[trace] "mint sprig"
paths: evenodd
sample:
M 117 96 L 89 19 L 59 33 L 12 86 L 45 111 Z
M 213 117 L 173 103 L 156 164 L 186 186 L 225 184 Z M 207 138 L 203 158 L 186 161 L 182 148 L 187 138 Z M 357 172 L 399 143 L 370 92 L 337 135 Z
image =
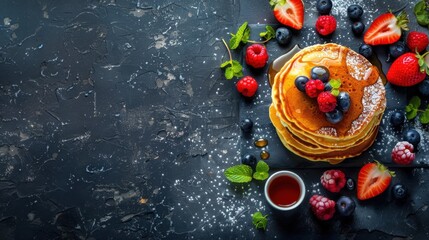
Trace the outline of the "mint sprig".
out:
M 266 30 L 265 32 L 261 32 L 259 35 L 260 37 L 265 39 L 266 42 L 274 38 L 275 38 L 276 33 L 275 32 L 274 28 L 268 25 L 266 26 Z
M 339 89 L 341 86 L 341 81 L 336 79 L 331 79 L 329 82 L 330 86 L 332 87 L 331 94 L 336 97 L 338 96 L 340 92 Z
M 423 110 L 419 107 L 421 107 L 421 99 L 417 96 L 415 96 L 411 98 L 407 106 L 405 107 L 406 117 L 409 120 L 413 119 L 417 117 L 419 113 L 421 113 L 419 116 L 419 121 L 423 124 L 428 124 L 429 122 L 429 106 L 428 104 L 424 110 Z
M 260 211 L 256 212 L 252 215 L 252 222 L 255 228 L 257 229 L 261 229 L 266 230 L 267 223 L 268 221 L 267 216 L 269 215 L 263 215 Z
M 231 51 L 230 50 L 224 39 L 222 39 L 223 42 L 228 52 L 229 56 L 229 60 L 228 60 L 224 62 L 220 65 L 221 68 L 225 68 L 225 78 L 229 80 L 233 78 L 233 77 L 237 77 L 238 78 L 243 76 L 242 66 L 237 60 L 233 60 L 232 57 Z
M 250 166 L 243 164 L 233 166 L 226 169 L 224 173 L 225 177 L 230 181 L 236 183 L 246 183 L 252 181 L 252 179 L 261 180 L 261 181 L 267 179 L 269 175 L 269 165 L 262 161 L 258 161 L 254 173 Z
M 258 161 L 257 165 L 255 170 L 256 170 L 253 174 L 253 178 L 257 180 L 264 180 L 268 178 L 269 176 L 269 172 L 268 174 L 269 169 L 269 165 L 262 161 Z
M 242 43 L 246 44 L 250 36 L 250 29 L 248 26 L 248 22 L 244 22 L 239 28 L 236 33 L 237 34 L 233 34 L 231 33 L 232 36 L 229 42 L 229 45 L 230 49 L 237 49 L 241 42 Z
M 415 4 L 413 11 L 416 17 L 417 23 L 423 26 L 428 26 L 429 24 L 429 4 L 427 1 L 423 0 L 422 0 Z

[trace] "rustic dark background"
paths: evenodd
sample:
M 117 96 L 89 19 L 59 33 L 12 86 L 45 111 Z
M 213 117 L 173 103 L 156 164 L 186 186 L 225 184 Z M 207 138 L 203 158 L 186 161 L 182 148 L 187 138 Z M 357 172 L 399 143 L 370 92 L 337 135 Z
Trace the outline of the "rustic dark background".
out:
M 262 136 L 271 129 L 263 108 L 268 92 L 265 71 L 253 72 L 246 68 L 245 72 L 259 78 L 261 89 L 252 103 L 245 103 L 236 91 L 234 82 L 225 79 L 219 65 L 228 58 L 222 41 L 244 21 L 250 22 L 253 35 L 267 24 L 278 26 L 267 1 L 253 0 L 184 1 L 164 0 L 87 0 L 67 1 L 39 0 L 35 1 L 5 0 L 0 3 L 0 239 L 275 239 L 429 239 L 428 186 L 428 171 L 425 165 L 398 170 L 394 182 L 404 182 L 410 189 L 410 197 L 404 202 L 394 201 L 389 191 L 375 199 L 359 203 L 353 218 L 344 220 L 337 217 L 325 223 L 315 220 L 307 205 L 308 198 L 315 193 L 327 194 L 335 200 L 339 196 L 326 193 L 317 182 L 327 165 L 322 164 L 307 168 L 294 169 L 305 179 L 308 190 L 304 204 L 295 212 L 288 214 L 274 212 L 266 203 L 263 194 L 263 181 L 241 186 L 230 184 L 223 176 L 224 168 L 240 163 L 240 156 L 250 149 L 248 138 L 243 138 L 238 123 L 245 113 L 254 119 L 256 127 L 251 139 Z M 354 2 L 361 4 L 365 11 L 363 21 L 367 26 L 379 13 L 404 7 L 410 14 L 416 1 L 334 1 L 333 15 L 339 19 L 339 28 L 331 38 L 321 38 L 315 34 L 313 27 L 317 14 L 314 1 L 305 1 L 306 17 L 304 30 L 294 33 L 294 43 L 305 45 L 334 41 L 356 50 L 362 40 L 352 36 L 345 12 L 346 7 Z M 251 215 L 257 210 L 270 216 L 266 232 L 252 228 Z M 268 44 L 271 60 L 290 49 L 292 44 L 282 47 L 273 41 Z M 422 150 L 427 152 L 428 129 L 417 125 L 423 137 Z M 275 159 L 268 160 L 274 170 L 288 168 Z M 343 167 L 349 176 L 356 178 L 358 167 Z M 386 48 L 380 46 L 377 51 L 385 66 Z M 394 89 L 403 100 L 412 90 Z M 426 31 L 416 23 L 411 13 L 412 29 Z M 399 133 L 390 133 L 387 127 L 382 134 L 399 139 Z M 234 52 L 234 58 L 241 59 L 241 49 Z M 345 191 L 341 193 L 355 198 L 355 193 Z M 421 162 L 427 163 L 427 156 L 420 155 Z M 275 156 L 275 148 L 267 148 Z

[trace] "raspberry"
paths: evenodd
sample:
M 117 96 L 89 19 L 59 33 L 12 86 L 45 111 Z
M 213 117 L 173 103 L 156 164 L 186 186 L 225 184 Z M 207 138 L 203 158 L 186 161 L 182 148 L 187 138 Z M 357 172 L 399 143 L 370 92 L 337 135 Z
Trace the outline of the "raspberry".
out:
M 344 173 L 340 170 L 326 170 L 321 177 L 321 182 L 324 187 L 325 188 L 329 191 L 334 193 L 338 192 L 345 186 L 346 182 L 346 178 Z
M 393 162 L 398 163 L 396 164 L 406 165 L 410 164 L 415 158 L 414 148 L 412 144 L 406 141 L 401 141 L 403 142 L 398 142 L 393 149 L 391 155 Z
M 240 92 L 243 96 L 248 97 L 252 97 L 256 92 L 258 88 L 258 84 L 256 80 L 253 78 L 249 76 L 245 76 L 237 82 L 236 87 L 239 93 Z
M 333 16 L 329 15 L 321 15 L 323 16 L 319 16 L 316 22 L 316 30 L 320 35 L 325 36 L 332 34 L 336 29 L 337 25 L 337 21 L 336 20 Z
M 316 98 L 319 94 L 319 93 L 323 92 L 323 91 L 325 87 L 324 83 L 320 80 L 312 80 L 314 79 L 310 80 L 305 84 L 305 91 L 308 96 L 312 98 Z
M 246 49 L 246 51 L 245 60 L 247 64 L 255 68 L 260 68 L 264 67 L 268 59 L 268 54 L 266 49 L 264 45 L 258 44 L 254 44 L 250 46 Z
M 428 37 L 425 33 L 421 32 L 413 31 L 411 33 L 410 31 L 407 37 L 407 45 L 412 52 L 418 51 L 416 52 L 421 52 L 426 49 L 427 45 L 428 47 L 429 41 Z
M 329 92 L 327 91 L 321 93 L 317 96 L 317 100 L 319 108 L 320 111 L 324 112 L 324 113 L 333 111 L 337 105 L 337 98 Z
M 311 208 L 316 217 L 321 220 L 328 220 L 332 218 L 335 212 L 335 202 L 323 196 L 318 195 L 314 195 L 310 198 L 310 202 Z

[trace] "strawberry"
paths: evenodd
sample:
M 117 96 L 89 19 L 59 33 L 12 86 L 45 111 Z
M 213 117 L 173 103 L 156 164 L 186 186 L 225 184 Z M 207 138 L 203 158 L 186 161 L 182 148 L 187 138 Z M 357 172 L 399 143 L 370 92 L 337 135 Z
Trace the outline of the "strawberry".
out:
M 388 81 L 392 84 L 405 87 L 416 85 L 424 80 L 429 70 L 424 58 L 427 53 L 423 55 L 416 53 L 405 53 L 397 58 L 392 64 L 388 71 L 386 76 Z
M 391 181 L 392 176 L 394 176 L 394 172 L 389 171 L 387 167 L 376 161 L 374 162 L 365 164 L 360 170 L 358 175 L 357 192 L 357 198 L 360 200 L 365 200 L 379 195 L 385 191 L 388 187 Z
M 429 43 L 429 39 L 427 35 L 426 34 L 422 32 L 412 31 L 413 32 L 409 32 L 407 38 L 406 43 L 407 41 L 407 45 L 412 52 L 421 52 L 424 50 L 425 50 Z
M 406 12 L 401 12 L 397 17 L 392 13 L 386 13 L 381 15 L 374 20 L 364 35 L 364 43 L 371 45 L 377 45 L 390 44 L 395 42 L 399 40 L 401 36 L 403 30 L 409 30 L 407 25 L 409 21 Z
M 304 20 L 304 5 L 302 0 L 270 0 L 270 4 L 273 9 L 274 16 L 282 25 L 288 26 L 294 29 L 298 30 L 302 29 Z

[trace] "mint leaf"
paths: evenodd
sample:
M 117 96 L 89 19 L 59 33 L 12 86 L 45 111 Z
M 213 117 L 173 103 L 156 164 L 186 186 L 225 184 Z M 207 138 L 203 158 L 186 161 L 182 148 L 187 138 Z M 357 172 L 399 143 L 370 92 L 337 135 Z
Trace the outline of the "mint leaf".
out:
M 231 33 L 232 37 L 230 40 L 229 45 L 230 49 L 235 49 L 239 46 L 243 39 L 245 39 L 245 42 L 243 43 L 246 43 L 250 35 L 250 30 L 248 27 L 248 23 L 246 22 L 244 22 L 239 28 L 236 34 L 232 34 Z
M 223 68 L 231 64 L 231 62 L 230 61 L 226 61 L 224 62 L 219 66 L 222 68 Z
M 421 104 L 421 99 L 417 96 L 415 96 L 411 98 L 408 105 L 405 108 L 406 116 L 408 120 L 414 119 L 417 115 L 418 114 L 418 110 Z
M 425 1 L 426 0 L 422 0 L 416 4 L 413 10 L 414 13 L 416 17 L 418 24 L 425 26 L 429 25 L 429 14 L 428 7 Z
M 331 92 L 332 95 L 336 97 L 340 94 L 340 91 L 337 89 L 332 89 Z
M 422 124 L 428 124 L 429 122 L 429 104 L 427 107 L 420 116 L 419 119 Z
M 340 88 L 341 84 L 341 81 L 336 79 L 331 79 L 329 82 L 329 84 L 333 87 L 331 88 L 336 88 L 336 89 Z
M 252 222 L 255 228 L 257 229 L 261 229 L 266 230 L 267 222 L 268 222 L 267 217 L 269 215 L 262 215 L 262 213 L 258 211 L 259 212 L 255 212 L 252 216 Z
M 229 80 L 233 78 L 234 76 L 233 68 L 231 67 L 227 67 L 225 70 L 225 78 Z
M 252 175 L 253 171 L 251 167 L 247 165 L 241 164 L 240 165 L 232 166 L 225 170 L 224 174 L 227 179 L 232 182 L 237 183 L 243 183 L 250 182 L 252 179 Z
M 269 177 L 268 170 L 269 172 L 269 168 L 268 164 L 263 161 L 258 161 L 258 162 L 255 169 L 256 170 L 254 174 L 253 173 L 253 178 L 257 180 L 262 180 L 260 181 L 267 179 Z
M 268 42 L 271 38 L 272 40 L 275 36 L 275 32 L 274 28 L 268 25 L 266 27 L 266 31 L 264 32 L 262 32 L 258 35 L 262 38 L 266 39 Z
M 269 176 L 268 172 L 255 172 L 254 174 L 253 172 L 253 177 L 254 179 L 262 181 L 267 179 Z
M 269 165 L 263 161 L 258 161 L 258 162 L 255 169 L 257 173 L 258 172 L 267 172 L 268 174 L 269 169 Z
M 238 61 L 234 60 L 232 62 L 232 66 L 234 74 L 239 74 L 241 73 L 242 75 L 242 67 L 240 63 Z

